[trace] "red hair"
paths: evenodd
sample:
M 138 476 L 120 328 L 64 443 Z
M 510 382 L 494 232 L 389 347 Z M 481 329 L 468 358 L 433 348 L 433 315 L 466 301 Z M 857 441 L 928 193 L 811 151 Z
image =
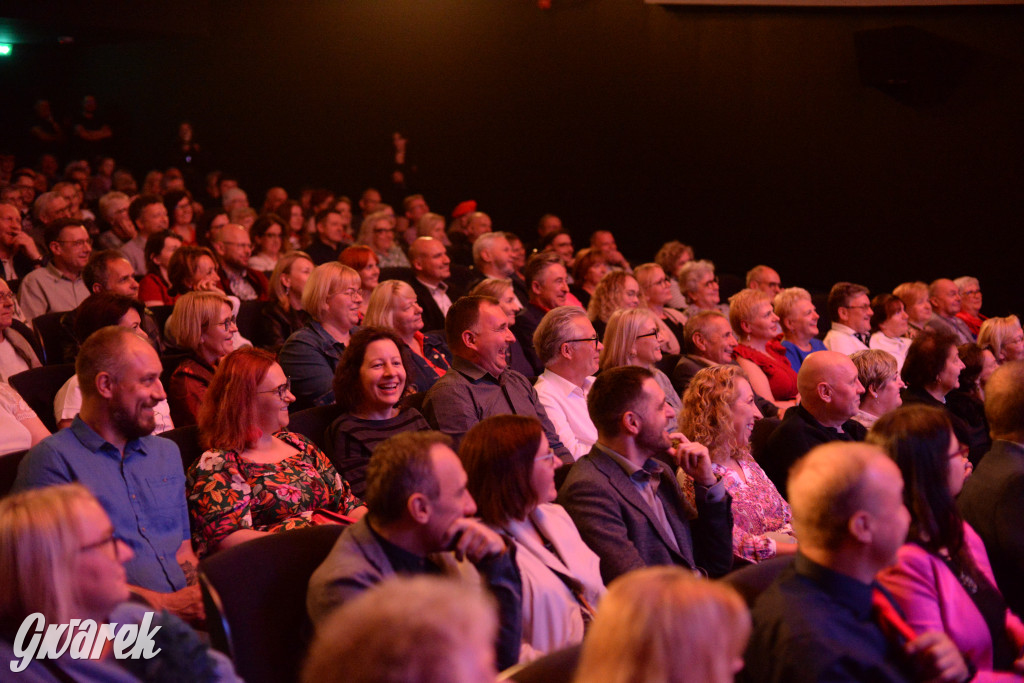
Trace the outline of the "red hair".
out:
M 275 357 L 266 350 L 244 347 L 229 354 L 220 361 L 199 410 L 197 417 L 201 443 L 204 448 L 215 448 L 241 452 L 250 447 L 263 435 L 257 424 L 259 417 L 257 409 L 256 392 L 271 366 L 276 362 Z
M 377 256 L 372 249 L 366 246 L 358 245 L 346 247 L 339 255 L 338 259 L 341 263 L 354 269 L 359 272 L 368 265 L 371 259 L 377 260 Z

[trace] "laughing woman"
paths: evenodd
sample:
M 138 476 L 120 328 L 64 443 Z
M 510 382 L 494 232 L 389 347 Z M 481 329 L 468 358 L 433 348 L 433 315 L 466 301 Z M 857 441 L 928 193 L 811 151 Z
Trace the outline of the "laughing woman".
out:
M 302 436 L 285 430 L 289 422 L 288 406 L 294 400 L 287 377 L 268 351 L 246 348 L 234 352 L 221 361 L 199 415 L 200 439 L 209 449 L 189 468 L 187 484 L 191 527 L 199 556 L 267 534 L 317 524 L 320 511 L 361 517 L 365 509 L 322 452 Z
M 691 381 L 683 397 L 683 409 L 679 421 L 680 431 L 692 441 L 700 443 L 708 448 L 716 476 L 721 478 L 732 498 L 733 527 L 733 551 L 735 556 L 748 562 L 759 562 L 781 554 L 795 553 L 797 547 L 792 527 L 789 506 L 761 468 L 750 455 L 750 436 L 754 423 L 761 415 L 754 402 L 754 393 L 743 371 L 732 365 L 719 365 L 700 370 Z M 690 478 L 680 474 L 682 488 L 692 500 L 693 488 Z

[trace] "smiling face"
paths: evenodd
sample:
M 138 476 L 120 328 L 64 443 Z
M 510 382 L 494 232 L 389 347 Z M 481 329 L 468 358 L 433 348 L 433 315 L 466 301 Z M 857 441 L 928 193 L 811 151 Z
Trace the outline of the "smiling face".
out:
M 631 364 L 650 367 L 662 359 L 661 340 L 659 328 L 653 317 L 648 316 L 647 322 L 641 325 L 639 334 L 632 347 L 633 356 Z
M 367 292 L 371 292 L 379 283 L 380 268 L 376 257 L 371 254 L 366 265 L 358 271 L 360 276 L 361 284 L 362 289 Z
M 127 339 L 124 348 L 125 360 L 121 376 L 115 383 L 109 402 L 110 421 L 115 431 L 127 441 L 151 434 L 156 427 L 154 407 L 166 397 L 160 379 L 162 368 L 160 359 L 150 344 L 137 336 Z
M 107 277 L 102 290 L 136 299 L 139 289 L 139 285 L 134 276 L 132 264 L 123 258 L 111 259 L 107 264 Z
M 924 325 L 931 317 L 933 312 L 931 304 L 927 296 L 921 296 L 907 311 L 910 321 L 919 327 Z
M 706 272 L 699 280 L 695 289 L 688 293 L 697 307 L 706 310 L 714 309 L 718 304 L 720 300 L 719 285 L 718 279 L 713 272 Z
M 531 487 L 539 505 L 554 502 L 557 495 L 557 490 L 555 486 L 555 471 L 557 467 L 557 458 L 552 456 L 551 450 L 547 439 L 542 433 L 539 447 L 534 459 L 531 477 Z
M 798 300 L 791 308 L 784 324 L 787 334 L 792 337 L 799 340 L 808 340 L 817 336 L 819 332 L 818 325 L 819 316 L 813 303 L 808 300 Z
M 839 314 L 840 322 L 851 328 L 855 333 L 866 333 L 870 331 L 870 320 L 872 315 L 872 311 L 869 298 L 867 294 L 861 293 L 851 298 L 847 305 L 839 307 Z
M 668 424 L 675 418 L 674 411 L 667 402 L 664 392 L 653 378 L 648 378 L 643 381 L 643 389 L 640 405 L 635 412 L 640 416 L 641 426 L 635 440 L 638 448 L 649 455 L 653 455 L 667 450 L 671 445 L 667 430 Z
M 161 268 L 166 269 L 169 265 L 170 260 L 174 253 L 182 244 L 182 240 L 177 237 L 170 236 L 165 238 L 163 247 L 161 251 L 153 257 L 153 261 Z
M 266 433 L 273 433 L 287 427 L 289 423 L 289 405 L 295 401 L 295 395 L 286 387 L 288 380 L 280 364 L 273 363 L 268 369 L 266 374 L 257 387 L 258 414 L 260 422 L 260 429 Z
M 736 397 L 730 407 L 732 419 L 732 429 L 741 443 L 748 443 L 755 422 L 763 416 L 756 405 L 753 392 L 749 383 L 746 379 L 739 377 L 736 381 Z
M 183 226 L 191 224 L 193 219 L 193 210 L 191 200 L 186 196 L 181 199 L 174 207 L 174 224 Z
M 1024 331 L 1020 325 L 1016 325 L 1010 333 L 1008 341 L 1004 342 L 1001 351 L 1002 358 L 1000 362 L 1005 362 L 1024 359 Z
M 412 263 L 414 270 L 421 279 L 431 284 L 435 284 L 448 279 L 451 275 L 450 266 L 451 262 L 443 242 L 438 239 L 425 239 L 416 241 Z
M 488 252 L 490 257 L 492 266 L 497 273 L 503 278 L 509 277 L 513 272 L 514 268 L 512 260 L 512 246 L 504 236 L 495 238 Z
M 507 367 L 506 353 L 508 345 L 516 339 L 509 328 L 508 317 L 499 306 L 484 302 L 480 306 L 480 314 L 476 325 L 463 336 L 469 338 L 467 345 L 474 357 L 470 359 L 495 377 L 499 376 Z
M 627 309 L 634 309 L 639 307 L 640 299 L 640 288 L 636 279 L 631 276 L 627 276 L 624 280 L 624 286 L 619 297 L 619 299 L 616 303 L 618 308 Z
M 84 269 L 92 250 L 90 237 L 85 227 L 81 226 L 69 226 L 62 229 L 56 241 L 49 243 L 54 262 L 59 268 L 70 272 L 79 273 Z
M 959 288 L 950 280 L 943 279 L 935 284 L 930 300 L 933 308 L 938 314 L 947 317 L 953 316 L 960 312 L 961 308 L 961 299 Z
M 948 480 L 950 492 L 953 497 L 958 496 L 962 489 L 967 477 L 967 453 L 961 449 L 960 444 L 955 434 L 951 429 L 950 436 L 950 441 L 947 453 L 948 457 Z
M 393 303 L 395 308 L 393 324 L 396 332 L 404 339 L 410 337 L 416 332 L 423 329 L 422 307 L 418 305 L 417 298 L 411 287 L 403 287 L 400 293 L 394 295 Z
M 770 302 L 762 301 L 757 304 L 748 320 L 743 321 L 743 326 L 750 339 L 767 341 L 775 338 L 779 333 L 779 318 L 775 314 Z
M 237 329 L 233 320 L 232 307 L 227 303 L 222 303 L 220 313 L 213 322 L 205 327 L 201 336 L 199 352 L 208 362 L 214 362 L 225 356 L 233 350 L 233 333 Z
M 959 387 L 959 375 L 965 366 L 959 357 L 957 347 L 951 344 L 946 356 L 946 361 L 936 380 L 936 386 L 943 395 L 956 388 Z
M 267 228 L 263 235 L 255 240 L 259 252 L 276 258 L 281 251 L 284 233 L 284 229 L 281 225 L 274 223 Z
M 499 299 L 500 306 L 508 318 L 509 326 L 514 325 L 516 314 L 524 308 L 515 293 L 513 287 L 507 287 Z
M 709 330 L 708 335 L 702 335 L 696 341 L 704 346 L 700 356 L 716 364 L 725 364 L 733 362 L 735 349 L 737 342 L 735 335 L 727 319 L 723 316 L 715 316 L 707 326 Z
M 880 325 L 880 330 L 889 337 L 896 338 L 904 336 L 907 332 L 909 328 L 909 317 L 902 302 L 897 301 L 894 305 L 893 313 Z
M 840 422 L 850 419 L 858 413 L 861 398 L 865 390 L 859 380 L 856 366 L 847 357 L 837 361 L 833 367 L 829 370 L 827 382 L 830 388 L 831 399 L 829 405 L 829 413 L 836 420 Z
M 388 252 L 394 244 L 394 227 L 390 219 L 382 218 L 373 225 L 370 240 L 375 251 L 382 254 Z
M 406 374 L 399 349 L 390 339 L 381 339 L 368 344 L 360 369 L 360 382 L 362 394 L 360 409 L 370 412 L 379 412 L 392 409 L 402 396 L 406 383 Z
M 646 299 L 652 306 L 664 306 L 672 297 L 671 283 L 661 267 L 655 267 L 650 270 L 643 292 Z
M 327 299 L 327 311 L 323 318 L 323 322 L 333 324 L 342 330 L 347 331 L 359 324 L 360 310 L 362 299 L 359 281 L 353 282 L 347 276 L 343 276 L 337 290 L 332 293 Z
M 567 273 L 564 266 L 560 263 L 555 263 L 546 267 L 531 284 L 531 296 L 543 308 L 550 309 L 565 305 L 566 297 L 568 293 Z
M 563 263 L 567 268 L 572 264 L 574 252 L 574 249 L 571 237 L 567 233 L 563 233 L 554 238 L 550 244 L 550 249 L 556 253 L 561 258 Z
M 295 301 L 301 301 L 302 292 L 307 281 L 314 268 L 313 264 L 309 259 L 303 258 L 297 258 L 290 267 L 287 273 L 282 275 L 282 282 L 289 290 L 289 296 Z
M 196 260 L 195 271 L 190 281 L 186 282 L 187 286 L 191 289 L 200 289 L 203 283 L 219 283 L 219 277 L 216 271 L 216 263 L 209 256 L 204 254 Z
M 876 396 L 876 405 L 880 415 L 895 409 L 902 405 L 901 391 L 905 386 L 902 379 L 899 374 L 897 374 L 886 381 L 875 390 Z

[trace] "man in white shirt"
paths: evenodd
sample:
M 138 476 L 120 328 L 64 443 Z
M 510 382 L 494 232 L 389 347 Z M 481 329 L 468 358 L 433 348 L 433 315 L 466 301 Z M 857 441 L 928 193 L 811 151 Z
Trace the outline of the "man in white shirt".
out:
M 571 306 L 563 306 L 552 309 L 544 315 L 533 336 L 533 344 L 545 369 L 534 385 L 539 399 L 560 439 L 576 460 L 590 451 L 598 435 L 587 408 L 587 395 L 595 379 L 592 374 L 597 372 L 602 345 L 591 322 L 582 308 Z
M 417 299 L 423 310 L 423 331 L 440 330 L 444 329 L 444 319 L 452 304 L 452 300 L 448 293 L 449 285 L 447 281 L 451 277 L 450 260 L 447 254 L 447 249 L 441 241 L 428 237 L 418 237 L 411 245 L 408 254 L 414 277 L 410 283 L 417 295 Z
M 847 282 L 838 282 L 831 289 L 828 299 L 828 308 L 832 325 L 824 340 L 825 348 L 848 356 L 854 352 L 867 349 L 868 336 L 871 326 L 872 309 L 870 305 L 869 290 L 863 286 Z

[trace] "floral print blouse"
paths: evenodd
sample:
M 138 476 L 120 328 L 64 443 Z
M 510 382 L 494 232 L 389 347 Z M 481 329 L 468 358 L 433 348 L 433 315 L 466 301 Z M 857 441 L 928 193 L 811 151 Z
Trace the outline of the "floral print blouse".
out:
M 754 563 L 772 558 L 776 553 L 775 541 L 763 535 L 770 532 L 793 534 L 791 508 L 758 464 L 749 457 L 736 457 L 746 479 L 745 483 L 734 470 L 717 463 L 712 463 L 714 474 L 722 479 L 725 488 L 732 498 L 733 530 L 733 555 Z M 680 471 L 679 479 L 684 495 L 694 504 L 695 497 L 692 479 Z
M 219 449 L 208 450 L 190 467 L 187 475 L 188 503 L 196 549 L 200 558 L 216 550 L 225 537 L 240 529 L 275 532 L 309 526 L 317 508 L 346 514 L 363 503 L 351 493 L 349 484 L 340 477 L 323 452 L 298 433 L 282 431 L 274 435 L 299 452 L 277 463 L 254 463 L 240 457 L 238 452 Z

